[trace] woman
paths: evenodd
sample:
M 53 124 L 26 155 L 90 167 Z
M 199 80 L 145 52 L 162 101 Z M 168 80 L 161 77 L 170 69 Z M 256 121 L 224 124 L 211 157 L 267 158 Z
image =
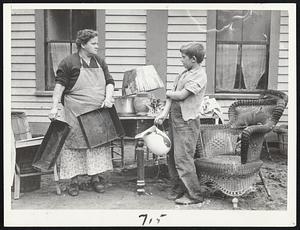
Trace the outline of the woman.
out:
M 68 56 L 60 62 L 55 79 L 56 83 L 53 94 L 53 104 L 49 116 L 50 120 L 56 119 L 58 115 L 58 105 L 61 99 L 64 106 L 64 113 L 66 122 L 71 126 L 71 130 L 66 140 L 61 153 L 60 164 L 60 179 L 72 179 L 68 191 L 71 196 L 77 196 L 79 192 L 78 175 L 82 175 L 87 174 L 91 176 L 91 184 L 93 189 L 97 192 L 105 192 L 101 174 L 113 169 L 111 156 L 108 145 L 88 149 L 79 124 L 77 117 L 85 113 L 98 109 L 102 107 L 111 108 L 114 102 L 113 96 L 114 86 L 114 81 L 108 70 L 108 68 L 104 60 L 97 55 L 98 47 L 98 39 L 97 32 L 89 29 L 84 29 L 77 32 L 76 44 L 78 52 Z

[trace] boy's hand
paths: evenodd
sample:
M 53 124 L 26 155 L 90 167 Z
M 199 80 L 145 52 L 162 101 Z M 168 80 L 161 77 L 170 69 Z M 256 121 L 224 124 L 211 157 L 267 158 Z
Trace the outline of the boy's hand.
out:
M 161 125 L 162 125 L 162 124 L 166 118 L 167 117 L 163 114 L 159 114 L 154 120 L 154 124 Z
M 170 90 L 166 92 L 166 97 L 169 98 L 172 96 L 172 90 L 171 92 Z

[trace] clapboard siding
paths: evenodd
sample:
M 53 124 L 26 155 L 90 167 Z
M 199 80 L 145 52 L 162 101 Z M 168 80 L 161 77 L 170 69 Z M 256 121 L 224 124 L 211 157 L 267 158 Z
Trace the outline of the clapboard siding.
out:
M 24 103 L 28 102 L 33 103 L 47 103 L 52 102 L 52 98 L 50 97 L 36 97 L 34 94 L 25 96 L 23 95 L 21 95 L 13 94 L 11 97 L 12 104 L 14 102 L 20 102 Z
M 278 71 L 278 82 L 277 89 L 282 91 L 288 94 L 288 79 L 289 77 L 288 72 L 288 68 L 289 62 L 288 57 L 289 51 L 288 46 L 289 42 L 288 40 L 289 36 L 288 29 L 289 29 L 288 24 L 288 12 L 286 11 L 281 11 L 280 22 L 280 38 L 279 42 L 280 42 L 279 46 L 279 50 Z M 284 113 L 279 122 L 279 125 L 288 121 L 288 107 L 284 112 Z
M 32 9 L 13 9 L 12 12 L 12 16 L 15 15 L 34 15 L 34 10 Z
M 11 102 L 11 107 L 12 111 L 23 111 L 27 116 L 29 122 L 49 122 L 47 115 L 50 109 L 51 97 L 39 97 L 35 96 L 36 88 L 36 59 L 35 55 L 36 51 L 35 37 L 36 39 L 35 28 L 35 17 L 34 10 L 27 10 L 12 10 L 11 25 Z
M 11 49 L 11 53 L 14 57 L 15 54 L 15 56 L 19 55 L 23 56 L 30 55 L 35 55 L 35 47 L 14 47 Z
M 27 73 L 21 72 L 12 72 L 12 74 L 11 79 L 14 80 L 35 80 L 36 78 L 36 74 L 33 70 L 32 72 L 25 72 Z
M 27 24 L 21 23 L 12 23 L 11 27 L 12 31 L 35 31 L 35 24 L 33 23 L 25 23 Z
M 115 89 L 118 90 L 114 95 L 119 95 L 122 87 L 122 83 L 124 72 L 139 66 L 142 66 L 146 64 L 146 29 L 147 17 L 146 10 L 105 10 L 105 56 L 108 67 L 115 81 Z
M 174 80 L 178 74 L 184 70 L 184 69 L 180 60 L 181 56 L 179 50 L 182 45 L 187 42 L 197 41 L 202 43 L 206 48 L 207 11 L 195 10 L 168 10 L 168 34 L 167 39 L 168 43 L 167 58 L 167 89 L 171 89 L 173 84 Z M 202 65 L 205 67 L 205 60 Z
M 35 32 L 33 31 L 12 31 L 11 36 L 12 37 L 15 39 L 35 39 Z

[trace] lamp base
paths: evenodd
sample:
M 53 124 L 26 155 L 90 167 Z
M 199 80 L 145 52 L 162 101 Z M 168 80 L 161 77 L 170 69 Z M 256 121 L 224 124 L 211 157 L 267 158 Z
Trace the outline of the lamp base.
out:
M 136 111 L 136 115 L 142 116 L 143 115 L 147 115 L 148 111 L 149 113 L 149 108 L 151 101 L 148 93 L 138 93 L 134 98 L 133 102 L 135 111 Z

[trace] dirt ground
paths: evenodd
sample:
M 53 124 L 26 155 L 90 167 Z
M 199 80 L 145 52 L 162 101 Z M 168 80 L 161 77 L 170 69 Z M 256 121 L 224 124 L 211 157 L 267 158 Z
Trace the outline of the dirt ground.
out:
M 61 182 L 61 186 L 63 191 L 62 195 L 56 195 L 55 186 L 52 175 L 43 175 L 41 181 L 41 188 L 31 192 L 21 193 L 20 200 L 12 200 L 12 209 L 110 209 L 125 209 L 182 210 L 198 209 L 207 210 L 233 210 L 232 198 L 224 195 L 220 192 L 203 185 L 205 199 L 204 203 L 186 206 L 177 205 L 172 201 L 166 199 L 170 186 L 170 182 L 168 178 L 167 168 L 164 163 L 147 167 L 145 172 L 146 178 L 146 195 L 138 195 L 136 192 L 136 170 L 135 163 L 131 164 L 129 158 L 134 162 L 133 149 L 133 145 L 127 144 L 125 148 L 125 158 L 127 166 L 123 170 L 116 168 L 112 174 L 110 186 L 107 188 L 105 193 L 99 194 L 92 191 L 81 191 L 78 197 L 72 197 L 67 194 L 66 189 L 68 181 Z M 262 171 L 272 196 L 272 198 L 268 197 L 259 176 L 258 175 L 254 186 L 254 190 L 246 194 L 239 198 L 239 210 L 286 210 L 287 206 L 287 156 L 283 154 L 276 148 L 270 148 L 272 160 L 269 160 L 264 150 L 262 156 L 264 163 L 262 167 Z

